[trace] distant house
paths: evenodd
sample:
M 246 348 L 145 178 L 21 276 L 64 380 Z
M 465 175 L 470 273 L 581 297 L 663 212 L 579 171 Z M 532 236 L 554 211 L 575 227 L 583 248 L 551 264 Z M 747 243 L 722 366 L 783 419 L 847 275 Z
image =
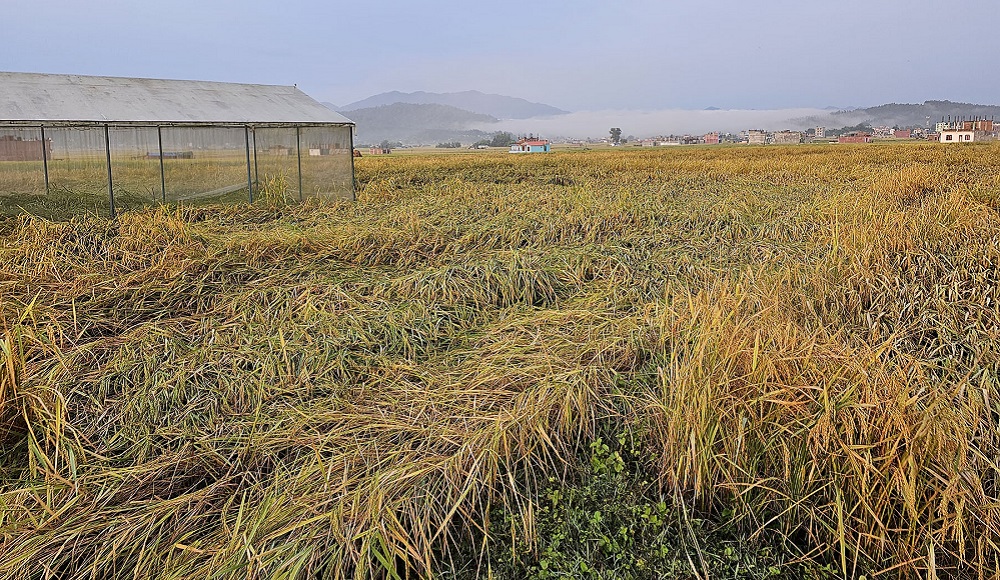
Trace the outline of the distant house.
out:
M 872 129 L 874 138 L 889 138 L 893 136 L 893 131 L 891 127 L 887 126 L 877 126 Z
M 893 133 L 894 138 L 899 139 L 912 139 L 912 130 L 907 129 L 905 130 L 895 130 Z
M 525 153 L 546 152 L 550 152 L 550 143 L 548 140 L 534 139 L 521 139 L 510 146 L 509 153 Z
M 11 135 L 0 136 L 0 161 L 41 161 L 52 158 L 52 140 L 47 138 L 44 142 L 40 139 L 25 139 Z
M 951 143 L 960 142 L 965 143 L 989 141 L 993 141 L 997 140 L 996 133 L 990 132 L 973 130 L 953 129 L 941 132 L 939 138 L 939 142 L 944 143 Z
M 826 137 L 826 128 L 821 126 L 816 126 L 815 131 L 814 137 L 817 139 L 825 139 Z
M 965 143 L 989 141 L 994 141 L 998 139 L 996 134 L 993 120 L 976 120 L 974 121 L 965 121 L 955 124 L 951 127 L 940 132 L 939 142 L 944 143 Z
M 369 151 L 371 155 L 389 154 L 393 153 L 391 148 L 371 147 Z
M 766 131 L 762 130 L 749 130 L 747 134 L 748 134 L 748 144 L 754 144 L 765 145 L 767 137 Z
M 773 134 L 773 143 L 778 144 L 799 144 L 802 140 L 802 133 L 795 131 L 781 131 Z
M 838 143 L 872 143 L 872 137 L 870 134 L 862 132 L 852 132 L 845 135 L 838 137 Z
M 705 144 L 720 144 L 720 137 L 718 132 L 712 132 L 704 135 L 703 140 Z

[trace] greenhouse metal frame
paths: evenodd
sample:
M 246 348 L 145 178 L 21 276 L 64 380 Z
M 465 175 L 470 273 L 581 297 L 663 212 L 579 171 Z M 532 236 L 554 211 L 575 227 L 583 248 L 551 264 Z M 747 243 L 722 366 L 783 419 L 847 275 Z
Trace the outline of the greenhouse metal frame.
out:
M 114 216 L 119 209 L 157 203 L 252 202 L 261 197 L 279 196 L 288 201 L 312 198 L 354 199 L 353 122 L 312 99 L 296 87 L 209 82 L 0 72 L 0 202 L 25 199 L 79 204 L 79 211 L 94 210 Z

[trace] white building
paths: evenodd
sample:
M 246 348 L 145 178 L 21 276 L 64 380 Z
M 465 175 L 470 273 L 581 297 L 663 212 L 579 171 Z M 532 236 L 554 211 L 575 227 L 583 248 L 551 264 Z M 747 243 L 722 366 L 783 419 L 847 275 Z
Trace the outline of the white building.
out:
M 889 138 L 893 136 L 893 131 L 891 127 L 887 126 L 879 126 L 877 127 L 873 127 L 873 137 L 880 138 Z
M 939 142 L 944 143 L 953 143 L 958 142 L 965 143 L 989 141 L 993 141 L 997 140 L 997 134 L 992 120 L 978 119 L 973 121 L 962 121 L 940 132 Z
M 965 143 L 991 141 L 995 141 L 997 136 L 993 133 L 984 131 L 951 129 L 940 132 L 939 142 L 944 143 L 953 143 L 960 142 Z

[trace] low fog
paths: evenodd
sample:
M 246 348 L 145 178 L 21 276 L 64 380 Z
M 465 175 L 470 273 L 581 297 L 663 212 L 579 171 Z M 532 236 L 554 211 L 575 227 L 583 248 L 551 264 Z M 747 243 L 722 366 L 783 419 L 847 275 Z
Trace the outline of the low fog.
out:
M 577 112 L 559 116 L 516 120 L 503 120 L 498 123 L 484 124 L 474 128 L 490 132 L 500 130 L 509 131 L 517 135 L 530 133 L 550 139 L 578 139 L 607 137 L 610 127 L 621 127 L 623 136 L 633 135 L 636 139 L 664 135 L 702 134 L 714 131 L 733 133 L 749 129 L 762 129 L 770 131 L 791 130 L 801 130 L 819 125 L 834 128 L 851 125 L 865 120 L 864 114 L 853 115 L 842 113 L 833 118 L 830 110 L 802 108 L 792 109 L 758 110 L 681 110 L 677 109 L 652 111 L 616 110 Z

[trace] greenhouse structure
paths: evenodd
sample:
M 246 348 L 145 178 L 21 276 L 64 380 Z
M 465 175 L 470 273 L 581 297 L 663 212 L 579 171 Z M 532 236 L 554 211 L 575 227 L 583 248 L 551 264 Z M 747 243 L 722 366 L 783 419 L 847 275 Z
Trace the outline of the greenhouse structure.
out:
M 150 204 L 250 202 L 260 199 L 300 201 L 310 198 L 354 199 L 353 122 L 306 95 L 296 87 L 212 82 L 0 72 L 0 213 L 11 208 L 58 208 L 71 213 L 90 211 L 112 216 L 118 211 Z

